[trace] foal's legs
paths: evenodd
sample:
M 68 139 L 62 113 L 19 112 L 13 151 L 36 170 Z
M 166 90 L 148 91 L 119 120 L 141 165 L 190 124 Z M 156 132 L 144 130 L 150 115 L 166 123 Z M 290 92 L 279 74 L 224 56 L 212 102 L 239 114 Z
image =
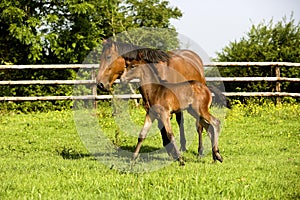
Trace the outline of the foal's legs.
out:
M 145 139 L 148 132 L 151 126 L 154 119 L 151 115 L 147 113 L 145 118 L 144 125 L 142 129 L 139 134 L 138 141 L 137 145 L 133 154 L 133 159 L 136 159 L 139 153 L 143 140 Z
M 199 136 L 199 141 L 198 152 L 200 156 L 201 151 L 201 149 L 203 153 L 202 134 L 203 127 L 205 128 L 211 140 L 212 148 L 212 152 L 214 161 L 218 160 L 218 161 L 222 162 L 223 160 L 219 152 L 218 145 L 218 140 L 220 129 L 220 121 L 209 113 L 207 108 L 203 107 L 205 108 L 200 109 L 199 113 L 195 111 L 197 110 L 195 109 L 189 109 L 188 111 L 191 115 L 195 117 L 197 121 L 197 129 Z
M 214 161 L 218 160 L 218 161 L 222 162 L 223 160 L 223 159 L 219 152 L 218 145 L 218 141 L 220 129 L 220 121 L 216 118 L 214 116 L 210 115 L 210 120 L 209 124 L 206 120 L 203 119 L 204 126 L 211 140 L 212 148 L 212 152 Z
M 166 114 L 162 114 L 161 116 L 161 120 L 164 125 L 166 132 L 166 134 L 170 142 L 167 146 L 164 145 L 167 150 L 169 154 L 171 154 L 174 159 L 177 159 L 180 163 L 180 165 L 184 165 L 184 162 L 182 156 L 180 155 L 180 151 L 178 149 L 176 144 L 174 135 L 172 131 L 170 120 L 170 117 L 165 115 L 168 115 Z
M 180 146 L 181 144 L 180 150 L 182 151 L 186 151 L 186 140 L 184 132 L 184 123 L 183 112 L 178 112 L 180 113 L 176 113 L 176 120 L 180 130 Z
M 201 124 L 199 119 L 197 119 L 196 122 L 196 127 L 198 134 L 198 153 L 199 157 L 203 157 L 204 155 L 204 150 L 202 136 L 203 129 L 203 125 Z

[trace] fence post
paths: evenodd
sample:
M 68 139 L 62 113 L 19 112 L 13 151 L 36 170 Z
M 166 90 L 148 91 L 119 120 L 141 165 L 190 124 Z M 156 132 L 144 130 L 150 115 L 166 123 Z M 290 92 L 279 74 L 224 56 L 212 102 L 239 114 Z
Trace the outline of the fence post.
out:
M 95 110 L 97 107 L 97 103 L 96 99 L 97 93 L 97 84 L 93 84 L 92 87 L 92 95 L 93 95 L 95 99 L 94 100 L 94 106 L 93 104 Z M 91 76 L 92 80 L 95 80 L 96 78 L 95 68 L 93 66 Z
M 278 66 L 275 66 L 275 74 L 278 79 L 280 78 L 280 66 L 276 65 Z M 276 92 L 281 92 L 281 84 L 278 80 L 276 83 Z M 280 97 L 276 97 L 276 102 L 277 104 L 281 102 L 281 98 Z

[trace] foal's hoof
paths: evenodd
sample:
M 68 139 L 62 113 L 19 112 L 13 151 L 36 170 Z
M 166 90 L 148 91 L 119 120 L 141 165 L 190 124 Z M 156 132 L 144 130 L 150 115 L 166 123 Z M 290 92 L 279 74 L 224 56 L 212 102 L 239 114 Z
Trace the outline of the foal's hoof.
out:
M 139 155 L 134 153 L 132 156 L 132 159 L 130 160 L 135 161 L 137 158 L 138 156 Z
M 184 166 L 185 164 L 185 163 L 182 157 L 180 157 L 179 159 L 178 157 L 179 164 L 180 166 Z
M 222 163 L 223 161 L 223 159 L 219 152 L 219 150 L 215 152 L 214 151 L 212 152 L 213 156 L 214 163 L 216 160 Z
M 223 158 L 220 156 L 216 158 L 218 159 L 217 160 L 222 163 L 223 162 Z

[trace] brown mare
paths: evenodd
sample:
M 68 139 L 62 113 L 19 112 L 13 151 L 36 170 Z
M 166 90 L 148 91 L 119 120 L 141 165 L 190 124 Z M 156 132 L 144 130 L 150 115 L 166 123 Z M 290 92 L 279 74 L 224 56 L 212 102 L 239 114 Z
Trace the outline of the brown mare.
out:
M 96 80 L 99 88 L 105 91 L 109 91 L 114 81 L 122 75 L 125 70 L 126 66 L 133 64 L 142 60 L 148 63 L 161 63 L 155 66 L 159 76 L 163 80 L 170 83 L 176 83 L 191 80 L 196 80 L 205 85 L 206 81 L 204 75 L 204 70 L 201 58 L 195 53 L 189 50 L 179 50 L 167 52 L 160 50 L 151 49 L 120 42 L 115 42 L 108 40 L 103 43 L 103 48 L 101 56 L 101 62 Z M 180 138 L 181 150 L 186 151 L 186 141 L 184 133 L 182 112 L 178 112 L 176 115 L 176 119 L 180 129 Z M 160 128 L 164 144 L 169 142 L 167 138 L 162 124 L 159 122 L 158 126 Z M 203 147 L 202 144 L 199 148 L 199 156 L 203 151 Z M 217 91 L 214 91 L 215 94 L 221 94 Z
M 133 61 L 138 61 L 142 58 L 149 63 L 157 63 L 162 62 L 167 63 L 167 68 L 163 67 L 158 69 L 159 75 L 161 79 L 172 83 L 181 82 L 188 80 L 196 80 L 204 84 L 206 84 L 203 65 L 201 58 L 197 54 L 192 51 L 188 50 L 179 50 L 167 52 L 160 50 L 146 48 L 133 45 L 126 43 L 119 42 L 115 42 L 108 40 L 103 43 L 103 48 L 100 60 L 101 61 L 98 73 L 96 80 L 98 85 L 100 89 L 108 91 L 110 90 L 112 85 L 117 78 L 124 72 L 126 64 L 129 64 Z
M 146 115 L 144 125 L 139 135 L 138 142 L 133 155 L 134 160 L 138 156 L 143 140 L 145 139 L 153 121 L 156 119 L 162 123 L 165 128 L 167 137 L 169 140 L 171 149 L 166 148 L 169 154 L 180 161 L 180 164 L 185 164 L 176 145 L 170 122 L 170 116 L 174 113 L 178 113 L 187 110 L 196 120 L 196 126 L 199 137 L 199 146 L 202 146 L 202 131 L 204 126 L 211 140 L 213 160 L 222 162 L 222 158 L 219 152 L 218 145 L 218 140 L 220 129 L 220 121 L 209 113 L 209 108 L 212 101 L 212 97 L 210 92 L 206 85 L 196 81 L 189 81 L 178 83 L 168 83 L 162 80 L 157 75 L 155 66 L 160 64 L 135 64 L 142 66 L 131 68 L 136 65 L 128 66 L 127 70 L 121 77 L 121 81 L 126 83 L 135 78 L 140 79 L 140 85 L 139 89 L 143 99 L 144 107 L 146 111 Z

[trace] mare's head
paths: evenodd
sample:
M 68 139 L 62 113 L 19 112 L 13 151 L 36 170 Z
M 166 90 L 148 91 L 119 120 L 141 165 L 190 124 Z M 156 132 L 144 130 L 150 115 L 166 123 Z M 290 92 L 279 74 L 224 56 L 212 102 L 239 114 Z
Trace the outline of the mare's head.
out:
M 117 78 L 121 76 L 125 69 L 125 60 L 124 58 L 120 56 L 116 43 L 110 40 L 107 40 L 103 42 L 103 48 L 102 53 L 100 59 L 100 64 L 97 77 L 96 76 L 96 81 L 99 88 L 104 91 L 109 91 L 112 85 Z
M 167 52 L 163 51 L 163 50 L 147 48 L 134 45 L 127 43 L 118 42 L 114 42 L 110 40 L 108 40 L 103 43 L 103 48 L 101 56 L 99 71 L 96 80 L 97 84 L 100 89 L 105 91 L 109 91 L 114 81 L 122 75 L 125 70 L 126 66 L 134 66 L 135 64 L 148 63 L 167 63 L 170 57 Z

